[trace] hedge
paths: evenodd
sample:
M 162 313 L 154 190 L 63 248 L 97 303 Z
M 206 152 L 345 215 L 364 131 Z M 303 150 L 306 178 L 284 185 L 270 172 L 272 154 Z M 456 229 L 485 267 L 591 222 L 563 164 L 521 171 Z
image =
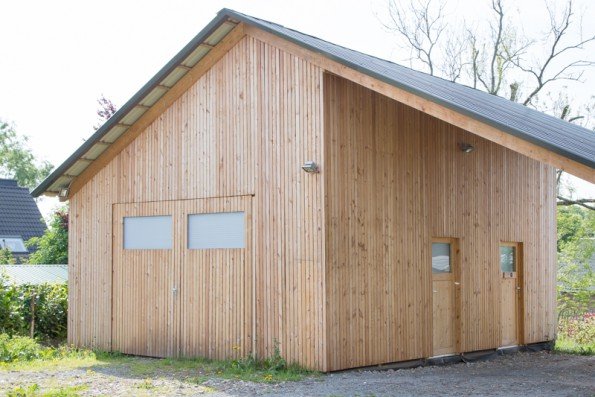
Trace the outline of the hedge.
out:
M 16 285 L 9 283 L 6 278 L 0 275 L 0 332 L 13 336 L 32 336 L 40 340 L 48 342 L 60 342 L 66 339 L 67 331 L 67 284 Z M 30 331 L 33 326 L 33 332 Z

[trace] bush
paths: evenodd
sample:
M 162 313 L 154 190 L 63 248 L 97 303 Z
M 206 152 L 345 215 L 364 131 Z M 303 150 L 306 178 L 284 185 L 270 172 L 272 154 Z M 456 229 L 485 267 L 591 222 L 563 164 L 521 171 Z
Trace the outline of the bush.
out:
M 588 313 L 581 316 L 570 318 L 560 319 L 558 327 L 558 339 L 556 345 L 556 349 L 565 352 L 583 354 L 595 354 L 595 313 Z
M 0 333 L 5 333 L 11 336 L 17 335 L 30 336 L 31 319 L 34 317 L 34 336 L 44 341 L 58 342 L 64 340 L 67 334 L 67 284 L 16 285 L 9 283 L 0 274 Z M 32 315 L 32 307 L 34 307 L 34 312 Z
M 49 227 L 41 237 L 35 237 L 28 240 L 26 246 L 36 249 L 29 257 L 29 263 L 34 264 L 64 264 L 68 263 L 68 226 L 69 220 L 68 209 L 65 207 L 56 211 L 52 216 L 50 222 Z
M 6 334 L 0 334 L 0 362 L 29 361 L 40 358 L 42 357 L 43 347 L 38 344 L 35 340 L 28 337 L 17 336 L 11 337 Z
M 6 334 L 0 334 L 0 363 L 26 362 L 36 360 L 47 360 L 63 358 L 80 358 L 95 357 L 94 353 L 88 350 L 74 348 L 62 345 L 58 347 L 44 346 L 36 340 L 25 336 L 10 336 Z

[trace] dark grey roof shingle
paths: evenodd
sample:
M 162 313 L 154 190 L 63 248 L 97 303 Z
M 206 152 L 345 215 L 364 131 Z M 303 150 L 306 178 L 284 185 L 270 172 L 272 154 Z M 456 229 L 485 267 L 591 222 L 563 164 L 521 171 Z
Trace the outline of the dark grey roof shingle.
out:
M 43 235 L 46 227 L 41 214 L 34 199 L 27 188 L 19 187 L 15 180 L 7 179 L 0 179 L 0 236 L 20 236 L 25 242 L 32 237 Z
M 595 169 L 595 132 L 503 98 L 463 85 L 405 67 L 386 60 L 361 53 L 279 25 L 230 10 L 222 10 L 231 16 L 270 32 L 297 44 L 324 55 L 361 72 L 447 107 L 493 126 L 499 129 L 591 167 Z

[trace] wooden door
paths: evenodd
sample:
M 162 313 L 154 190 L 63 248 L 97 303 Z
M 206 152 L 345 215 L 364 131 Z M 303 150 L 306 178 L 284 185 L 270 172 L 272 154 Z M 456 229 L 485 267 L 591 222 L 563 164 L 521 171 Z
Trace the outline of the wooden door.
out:
M 156 357 L 177 356 L 177 329 L 176 300 L 178 291 L 179 267 L 176 255 L 174 230 L 177 225 L 173 202 L 115 204 L 113 214 L 113 303 L 112 326 L 112 349 L 123 353 Z
M 518 243 L 500 243 L 501 296 L 501 346 L 514 346 L 520 344 L 521 326 L 522 280 L 520 276 L 521 274 L 520 247 Z
M 456 241 L 453 239 L 434 239 L 432 246 L 432 282 L 433 320 L 433 356 L 445 355 L 458 352 L 458 309 L 457 288 L 459 284 L 458 280 L 457 253 Z
M 181 262 L 181 294 L 180 355 L 189 357 L 198 356 L 222 359 L 243 357 L 254 351 L 252 343 L 253 283 L 251 222 L 251 196 L 232 197 L 191 200 L 184 202 L 181 210 L 185 233 Z M 220 238 L 211 237 L 209 242 L 201 241 L 200 231 L 194 232 L 193 220 L 198 220 L 205 215 L 211 217 L 213 222 L 209 224 L 213 234 L 219 234 Z M 228 233 L 232 232 L 241 230 L 243 242 L 228 238 Z M 224 218 L 236 219 L 230 225 Z

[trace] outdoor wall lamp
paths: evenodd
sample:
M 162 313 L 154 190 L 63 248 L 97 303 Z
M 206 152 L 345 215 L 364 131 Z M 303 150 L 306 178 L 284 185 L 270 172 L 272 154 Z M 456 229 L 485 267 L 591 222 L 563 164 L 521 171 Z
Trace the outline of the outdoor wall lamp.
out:
M 460 150 L 464 152 L 465 153 L 471 153 L 476 148 L 472 145 L 467 143 L 460 143 L 459 146 Z
M 301 167 L 305 172 L 310 173 L 315 173 L 319 172 L 319 169 L 317 164 L 313 161 L 306 161 Z

